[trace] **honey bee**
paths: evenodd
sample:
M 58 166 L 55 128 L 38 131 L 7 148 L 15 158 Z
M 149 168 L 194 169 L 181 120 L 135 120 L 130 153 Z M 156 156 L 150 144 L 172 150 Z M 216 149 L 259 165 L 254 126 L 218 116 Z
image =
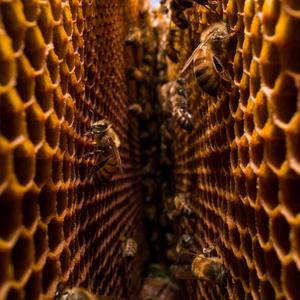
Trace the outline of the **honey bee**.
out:
M 194 255 L 194 257 L 191 264 L 175 265 L 171 266 L 171 271 L 174 277 L 178 279 L 182 279 L 189 280 L 189 279 L 204 280 L 214 284 L 218 284 L 219 286 L 224 287 L 226 283 L 227 271 L 221 259 L 217 257 L 207 258 L 202 254 Z M 184 260 L 186 264 L 188 260 L 187 255 L 186 253 Z
M 93 123 L 91 127 L 91 131 L 84 135 L 92 135 L 94 139 L 93 143 L 97 148 L 92 152 L 84 154 L 87 156 L 95 154 L 97 155 L 95 165 L 91 169 L 90 173 L 93 177 L 95 182 L 100 185 L 108 183 L 114 174 L 118 171 L 123 173 L 122 165 L 120 155 L 118 149 L 120 145 L 120 141 L 116 133 L 112 128 L 112 124 L 106 119 L 102 119 L 94 123 Z
M 125 44 L 129 45 L 138 46 L 136 47 L 141 46 L 142 42 L 142 32 L 140 28 L 136 27 L 130 27 L 127 35 L 125 39 Z
M 171 88 L 171 94 L 172 112 L 173 118 L 176 120 L 180 127 L 188 131 L 191 131 L 194 127 L 193 119 L 191 114 L 188 110 L 188 94 L 186 89 L 184 85 L 186 81 L 181 78 L 179 78 L 174 85 L 179 87 L 174 89 L 175 88 Z
M 132 104 L 128 107 L 129 112 L 134 114 L 137 115 L 141 115 L 142 111 L 142 108 L 140 104 L 136 103 Z
M 174 197 L 174 203 L 176 210 L 181 216 L 185 216 L 190 218 L 194 218 L 196 215 L 195 213 L 190 206 L 189 195 L 185 193 L 180 193 Z
M 136 67 L 130 67 L 126 69 L 126 73 L 129 79 L 134 80 L 140 83 L 143 82 L 149 83 L 149 79 L 145 72 Z
M 193 4 L 192 1 L 188 0 L 171 0 L 170 3 L 170 11 L 171 19 L 175 25 L 181 29 L 185 29 L 187 28 L 189 24 L 184 15 L 184 11 L 188 8 L 192 7 Z
M 167 14 L 169 10 L 167 4 L 167 0 L 160 0 L 160 12 L 163 14 Z
M 170 26 L 167 37 L 165 47 L 165 52 L 168 57 L 172 62 L 177 63 L 178 63 L 179 59 L 179 54 L 181 35 L 180 31 L 178 28 Z
M 198 254 L 193 251 L 184 251 L 179 254 L 176 265 L 171 266 L 171 272 L 175 278 L 189 280 L 189 279 L 204 280 L 214 284 L 218 284 L 220 287 L 224 287 L 226 285 L 227 271 L 222 261 L 219 257 L 207 257 L 203 254 Z
M 231 36 L 236 33 L 230 34 L 228 33 L 227 26 L 222 22 L 215 23 L 208 27 L 201 35 L 201 41 L 198 47 L 193 52 L 189 59 L 188 59 L 180 73 L 183 74 L 193 61 L 193 70 L 198 84 L 201 89 L 212 96 L 216 96 L 222 81 L 223 80 L 231 83 L 231 78 L 224 66 L 226 60 L 228 47 Z
M 206 257 L 215 257 L 217 256 L 216 247 L 217 243 L 218 245 L 219 239 L 220 238 L 216 238 L 214 241 L 213 245 L 212 245 L 208 247 L 204 247 L 203 249 L 203 253 L 205 256 Z
M 138 250 L 138 246 L 136 241 L 135 240 L 131 238 L 121 237 L 120 240 L 122 244 L 122 246 L 123 256 L 126 258 L 131 258 L 135 257 Z
M 54 300 L 125 300 L 127 299 L 117 297 L 107 296 L 96 296 L 91 293 L 86 289 L 81 287 L 70 287 L 61 283 L 60 283 L 55 294 Z
M 177 243 L 176 248 L 176 252 L 179 254 L 185 251 L 190 250 L 188 251 L 193 251 L 194 245 L 194 241 L 193 237 L 188 234 L 182 234 L 178 242 Z

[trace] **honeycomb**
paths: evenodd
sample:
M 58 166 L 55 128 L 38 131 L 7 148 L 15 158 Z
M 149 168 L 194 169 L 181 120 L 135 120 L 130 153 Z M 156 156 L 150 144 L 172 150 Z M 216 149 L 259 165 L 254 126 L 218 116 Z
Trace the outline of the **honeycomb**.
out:
M 140 154 L 137 119 L 127 117 L 128 96 L 124 66 L 124 40 L 128 24 L 137 22 L 139 5 L 137 0 L 123 2 L 116 0 L 107 1 L 79 0 L 9 0 L 0 2 L 0 164 L 0 299 L 6 300 L 53 299 L 58 282 L 68 282 L 72 285 L 83 285 L 98 294 L 121 296 L 135 295 L 140 288 L 143 263 L 141 253 L 133 262 L 124 263 L 119 241 L 121 235 L 134 237 L 141 245 L 144 238 L 141 214 Z M 115 176 L 108 185 L 100 189 L 94 183 L 88 172 L 95 162 L 93 157 L 86 158 L 83 154 L 93 150 L 92 140 L 83 135 L 90 129 L 90 124 L 102 117 L 106 117 L 111 121 L 121 140 L 120 152 L 123 164 L 124 174 Z
M 200 249 L 212 245 L 215 238 L 221 238 L 216 250 L 228 270 L 228 286 L 222 290 L 218 287 L 199 281 L 186 283 L 185 289 L 187 299 L 284 299 L 295 300 L 300 299 L 300 290 L 298 285 L 300 281 L 300 184 L 300 115 L 299 111 L 300 65 L 300 3 L 295 0 L 224 0 L 218 2 L 217 12 L 220 16 L 196 4 L 186 12 L 190 27 L 184 31 L 184 42 L 180 55 L 180 61 L 170 79 L 174 79 L 193 50 L 199 43 L 202 30 L 214 22 L 223 20 L 230 26 L 230 32 L 236 32 L 228 52 L 228 69 L 233 79 L 233 86 L 224 85 L 215 98 L 208 96 L 197 87 L 191 67 L 187 76 L 192 93 L 190 104 L 195 122 L 195 128 L 191 133 L 187 133 L 176 125 L 174 138 L 175 172 L 174 179 L 176 192 L 192 192 L 192 205 L 198 216 L 196 224 L 186 220 L 181 221 L 182 231 L 192 232 Z

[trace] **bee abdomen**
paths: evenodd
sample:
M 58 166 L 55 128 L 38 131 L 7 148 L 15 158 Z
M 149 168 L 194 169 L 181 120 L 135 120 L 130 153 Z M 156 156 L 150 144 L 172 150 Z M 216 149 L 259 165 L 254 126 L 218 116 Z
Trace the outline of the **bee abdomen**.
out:
M 182 110 L 184 109 L 178 108 L 176 109 L 175 110 L 175 118 L 176 118 L 178 123 L 180 127 L 188 131 L 190 131 L 193 129 L 194 125 L 192 118 L 192 116 L 189 112 Z
M 212 66 L 211 67 L 208 63 L 204 63 L 198 65 L 194 67 L 194 72 L 197 79 L 197 82 L 200 88 L 210 95 L 212 96 L 216 96 L 220 85 L 220 81 L 218 76 Z
M 99 168 L 94 174 L 94 175 L 96 182 L 100 182 L 105 184 L 105 183 L 109 182 L 113 175 L 117 172 L 118 168 L 118 163 L 116 159 L 112 157 L 113 158 L 108 159 L 104 166 Z

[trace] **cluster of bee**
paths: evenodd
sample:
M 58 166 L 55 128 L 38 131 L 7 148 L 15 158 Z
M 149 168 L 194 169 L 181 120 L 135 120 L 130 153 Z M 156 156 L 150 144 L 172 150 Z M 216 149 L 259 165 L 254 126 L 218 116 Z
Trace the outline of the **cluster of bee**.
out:
M 97 295 L 97 296 L 88 291 L 86 288 L 80 287 L 71 287 L 67 285 L 60 283 L 57 288 L 57 290 L 55 294 L 54 300 L 127 300 L 124 298 L 117 297 L 111 296 Z

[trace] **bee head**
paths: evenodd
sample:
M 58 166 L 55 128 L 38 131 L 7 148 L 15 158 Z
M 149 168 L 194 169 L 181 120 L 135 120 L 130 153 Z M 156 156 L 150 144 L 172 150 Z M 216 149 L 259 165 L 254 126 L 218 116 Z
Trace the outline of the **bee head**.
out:
M 107 120 L 105 119 L 103 119 L 99 121 L 93 124 L 92 123 L 92 127 L 91 129 L 93 134 L 101 134 L 105 133 L 111 126 L 111 123 Z
M 69 298 L 70 292 L 70 288 L 66 285 L 62 283 L 59 283 L 57 289 L 56 294 L 55 292 L 54 300 L 68 300 Z

